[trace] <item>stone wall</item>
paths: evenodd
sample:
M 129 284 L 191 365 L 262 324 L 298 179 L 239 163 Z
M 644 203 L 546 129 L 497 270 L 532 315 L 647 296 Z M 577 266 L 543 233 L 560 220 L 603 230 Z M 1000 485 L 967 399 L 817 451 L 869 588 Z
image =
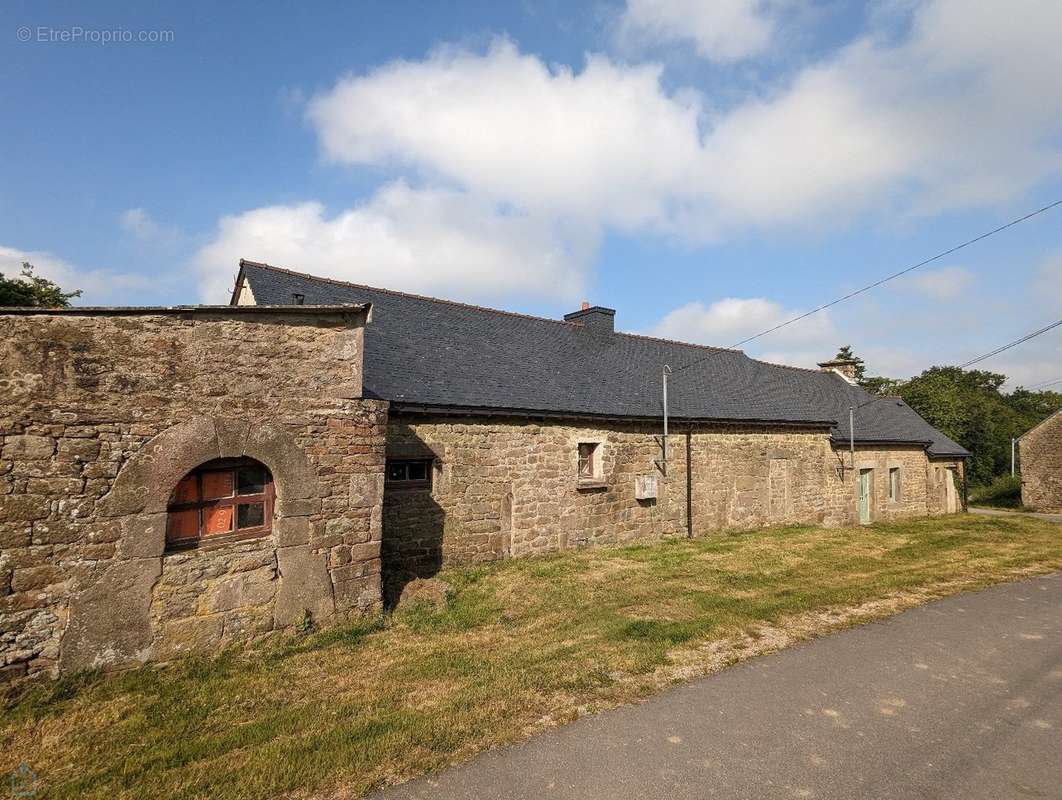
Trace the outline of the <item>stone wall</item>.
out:
M 724 529 L 800 523 L 837 526 L 858 523 L 857 482 L 846 452 L 833 449 L 827 430 L 727 425 L 676 426 L 670 438 L 667 476 L 660 474 L 661 439 L 657 425 L 620 423 L 586 426 L 564 421 L 393 413 L 388 428 L 388 458 L 434 458 L 432 489 L 405 489 L 388 483 L 384 501 L 384 569 L 400 582 L 405 575 L 431 575 L 444 563 L 472 563 L 580 546 L 687 535 L 687 443 L 691 455 L 692 529 L 697 537 Z M 874 469 L 874 521 L 939 513 L 930 484 L 932 473 L 924 451 L 917 447 L 883 449 L 859 447 L 855 466 Z M 577 450 L 579 442 L 600 442 L 602 462 L 601 478 L 594 486 L 577 482 Z M 637 475 L 657 475 L 657 500 L 637 500 L 634 492 Z M 898 502 L 888 502 L 888 467 L 901 468 L 901 492 Z
M 1018 443 L 1021 473 L 1022 504 L 1031 508 L 1054 511 L 1062 510 L 1062 411 L 1055 414 L 1022 436 Z
M 381 508 L 387 404 L 360 398 L 364 308 L 278 310 L 248 308 L 167 310 L 76 310 L 63 313 L 0 313 L 0 673 L 7 677 L 91 668 L 117 668 L 246 639 L 291 624 L 308 610 L 317 622 L 380 605 Z M 276 491 L 273 531 L 267 537 L 164 554 L 166 506 L 172 488 L 188 471 L 214 458 L 241 456 L 257 459 L 271 470 Z

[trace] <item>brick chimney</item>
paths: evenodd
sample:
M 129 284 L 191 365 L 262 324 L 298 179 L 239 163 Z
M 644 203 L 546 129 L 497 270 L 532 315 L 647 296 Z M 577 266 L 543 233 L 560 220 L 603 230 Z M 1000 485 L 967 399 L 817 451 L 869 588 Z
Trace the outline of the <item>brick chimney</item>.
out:
M 615 310 L 599 306 L 592 306 L 584 300 L 579 311 L 569 313 L 564 316 L 564 321 L 576 322 L 597 333 L 614 333 L 614 322 Z
M 821 371 L 829 373 L 834 373 L 838 374 L 847 381 L 852 384 L 856 384 L 856 376 L 858 367 L 863 363 L 861 359 L 849 359 L 839 358 L 817 363 Z

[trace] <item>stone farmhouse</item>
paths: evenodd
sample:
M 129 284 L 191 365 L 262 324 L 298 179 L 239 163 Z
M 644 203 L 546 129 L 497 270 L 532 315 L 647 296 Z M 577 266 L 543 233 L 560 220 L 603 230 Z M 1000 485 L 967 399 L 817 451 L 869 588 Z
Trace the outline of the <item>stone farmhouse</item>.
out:
M 230 305 L 151 308 L 0 309 L 0 678 L 118 668 L 209 650 L 311 620 L 320 625 L 393 602 L 409 579 L 433 575 L 442 565 L 480 562 L 599 544 L 715 533 L 724 529 L 795 523 L 842 525 L 958 511 L 965 452 L 896 398 L 873 398 L 851 383 L 848 362 L 824 362 L 820 371 L 770 365 L 738 352 L 616 332 L 613 309 L 587 306 L 556 321 L 325 279 L 242 260 Z M 669 365 L 669 436 L 663 438 L 662 372 Z
M 1062 411 L 1058 411 L 1028 431 L 1018 440 L 1019 456 L 1021 467 L 1021 493 L 1023 505 L 1040 510 L 1062 511 Z

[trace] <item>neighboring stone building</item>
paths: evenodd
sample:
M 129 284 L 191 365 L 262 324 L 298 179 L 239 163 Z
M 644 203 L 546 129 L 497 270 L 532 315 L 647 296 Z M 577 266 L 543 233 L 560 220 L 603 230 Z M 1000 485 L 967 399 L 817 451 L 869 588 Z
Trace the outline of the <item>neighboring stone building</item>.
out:
M 1022 500 L 1023 505 L 1040 510 L 1062 511 L 1062 409 L 1024 434 L 1018 441 Z
M 242 260 L 232 304 L 372 303 L 374 318 L 365 339 L 365 394 L 390 401 L 383 534 L 384 572 L 395 590 L 409 577 L 432 575 L 442 564 L 485 561 L 582 545 L 669 536 L 702 535 L 728 528 L 794 523 L 834 525 L 958 511 L 961 505 L 956 485 L 968 453 L 895 398 L 873 398 L 846 379 L 845 365 L 834 360 L 815 371 L 765 364 L 739 352 L 615 332 L 613 309 L 587 306 L 556 321 L 340 282 Z M 670 366 L 668 459 L 663 463 L 661 381 L 664 365 Z M 855 418 L 854 438 L 849 432 L 849 409 Z
M 320 624 L 353 610 L 379 609 L 381 520 L 387 403 L 362 397 L 363 334 L 368 306 L 267 309 L 252 307 L 141 309 L 0 310 L 0 676 L 128 666 L 251 638 L 306 618 Z

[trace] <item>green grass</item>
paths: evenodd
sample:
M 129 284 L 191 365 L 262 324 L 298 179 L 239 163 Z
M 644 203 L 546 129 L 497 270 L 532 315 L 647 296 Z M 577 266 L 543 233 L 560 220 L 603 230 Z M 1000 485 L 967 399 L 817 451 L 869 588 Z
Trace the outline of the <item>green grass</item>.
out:
M 724 663 L 775 630 L 806 636 L 857 620 L 824 613 L 890 597 L 872 613 L 885 614 L 928 597 L 985 585 L 1024 573 L 1062 569 L 1062 527 L 1038 519 L 963 516 L 854 529 L 782 528 L 607 549 L 590 549 L 446 572 L 455 590 L 445 610 L 420 606 L 303 637 L 290 637 L 164 668 L 145 668 L 113 676 L 86 674 L 36 686 L 6 704 L 0 717 L 0 773 L 24 761 L 37 770 L 48 798 L 253 798 L 304 797 L 339 789 L 352 795 L 467 758 L 476 752 L 592 710 L 630 701 L 719 662 L 703 645 L 727 641 Z
M 997 476 L 989 485 L 972 489 L 968 501 L 972 505 L 1018 510 L 1023 509 L 1021 495 L 1021 481 L 1019 476 Z

